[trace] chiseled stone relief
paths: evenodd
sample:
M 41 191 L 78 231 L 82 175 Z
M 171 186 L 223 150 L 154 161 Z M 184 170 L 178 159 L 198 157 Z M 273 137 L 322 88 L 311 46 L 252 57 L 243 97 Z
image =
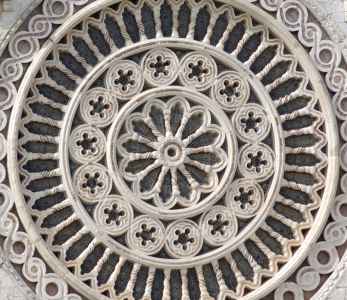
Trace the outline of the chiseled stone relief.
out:
M 336 30 L 320 23 L 318 6 L 295 0 L 199 0 L 142 0 L 138 1 L 96 0 L 45 0 L 33 2 L 3 41 L 0 63 L 0 218 L 1 274 L 9 274 L 10 278 L 0 281 L 0 288 L 7 299 L 94 300 L 121 299 L 193 299 L 268 300 L 344 299 L 344 253 L 347 243 L 347 195 L 347 145 L 346 73 L 342 42 L 333 37 Z

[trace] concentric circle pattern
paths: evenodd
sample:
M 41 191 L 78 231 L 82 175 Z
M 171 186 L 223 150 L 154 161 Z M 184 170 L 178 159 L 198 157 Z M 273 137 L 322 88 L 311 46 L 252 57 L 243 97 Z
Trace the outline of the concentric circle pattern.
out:
M 330 105 L 331 99 L 312 60 L 290 32 L 279 22 L 248 1 L 159 1 L 143 0 L 136 3 L 98 0 L 84 7 L 52 35 L 27 68 L 14 104 L 9 133 L 9 177 L 19 218 L 44 263 L 69 286 L 88 299 L 262 299 L 295 271 L 308 254 L 309 246 L 317 240 L 328 215 L 338 176 L 337 148 L 338 132 L 334 131 L 335 118 Z M 312 265 L 319 264 L 319 248 L 309 256 Z M 332 262 L 319 271 L 326 274 L 336 265 Z M 277 289 L 275 299 L 281 299 L 286 291 Z M 30 39 L 22 39 L 17 43 L 31 43 Z M 9 65 L 6 72 L 16 71 Z M 57 9 L 63 13 L 66 6 Z

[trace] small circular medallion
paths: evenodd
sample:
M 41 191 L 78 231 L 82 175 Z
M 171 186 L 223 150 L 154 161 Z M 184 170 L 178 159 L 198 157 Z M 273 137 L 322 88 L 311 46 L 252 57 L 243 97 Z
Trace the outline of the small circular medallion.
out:
M 109 125 L 112 121 L 116 115 L 118 110 L 118 103 L 116 97 L 110 92 L 102 88 L 97 88 L 90 90 L 87 94 L 82 96 L 80 107 L 80 112 L 83 119 L 86 123 L 99 127 L 105 127 Z
M 120 197 L 112 196 L 113 197 L 108 197 L 99 202 L 95 210 L 94 214 L 94 218 L 96 222 L 102 229 L 107 231 L 110 235 L 119 235 L 127 231 L 131 225 L 133 220 L 133 212 L 132 208 L 125 200 Z
M 200 91 L 206 89 L 212 85 L 216 77 L 217 73 L 217 66 L 214 60 L 208 55 L 201 52 L 193 52 L 188 54 L 182 59 L 181 64 L 181 69 L 179 75 L 182 82 L 185 86 L 191 86 Z
M 263 203 L 265 199 L 263 189 L 254 181 L 246 179 L 241 179 L 234 182 L 230 188 L 229 192 L 227 194 L 225 202 L 226 202 L 227 206 L 231 207 L 237 216 L 241 218 L 250 218 L 254 216 L 258 211 Z
M 74 176 L 74 185 L 80 198 L 85 201 L 90 202 L 95 202 L 101 200 L 110 193 L 112 186 L 111 179 L 108 174 L 107 169 L 103 166 L 99 164 L 88 164 L 79 168 Z
M 227 71 L 219 74 L 217 79 L 213 86 L 212 92 L 213 96 L 225 109 L 232 110 L 238 109 L 241 106 L 246 103 L 249 97 L 250 93 L 250 88 L 248 83 L 245 79 L 241 77 L 239 73 L 232 71 Z
M 239 167 L 240 171 L 245 178 L 251 179 L 264 180 L 268 178 L 273 174 L 274 170 L 274 160 L 275 162 L 274 154 L 270 147 L 262 143 L 259 144 L 247 145 L 242 148 L 240 152 L 240 160 Z
M 157 253 L 162 248 L 165 241 L 165 231 L 164 227 L 160 221 L 149 216 L 143 215 L 136 218 L 132 224 L 127 234 L 127 242 L 130 248 L 140 252 L 147 255 L 151 255 Z
M 212 246 L 220 246 L 231 240 L 237 234 L 238 228 L 238 223 L 233 210 L 228 208 L 224 206 L 215 206 L 203 215 L 201 221 L 201 227 L 203 236 L 207 243 L 208 243 Z
M 270 131 L 270 124 L 265 111 L 260 105 L 254 104 L 248 104 L 241 107 L 236 113 L 233 119 L 234 124 L 237 134 L 239 138 L 246 142 L 259 142 L 266 138 Z
M 170 255 L 177 258 L 191 257 L 197 255 L 201 249 L 202 245 L 202 236 L 199 228 L 197 224 L 192 221 L 188 220 L 179 220 L 170 224 L 166 232 L 166 248 Z
M 142 89 L 144 82 L 142 71 L 139 65 L 129 60 L 120 60 L 115 62 L 106 75 L 106 87 L 112 91 L 119 99 L 124 100 L 128 100 L 132 97 L 136 95 Z
M 172 50 L 165 48 L 157 48 L 150 51 L 144 56 L 143 60 L 142 65 L 144 76 L 148 83 L 155 86 L 169 85 L 175 81 L 177 77 L 179 68 L 179 63 L 178 59 L 176 55 Z
M 96 162 L 102 158 L 105 154 L 106 139 L 103 133 L 98 129 L 92 126 L 88 125 L 82 125 L 77 127 L 72 131 L 71 136 L 69 143 L 69 148 L 71 157 L 77 162 L 82 163 L 87 163 Z

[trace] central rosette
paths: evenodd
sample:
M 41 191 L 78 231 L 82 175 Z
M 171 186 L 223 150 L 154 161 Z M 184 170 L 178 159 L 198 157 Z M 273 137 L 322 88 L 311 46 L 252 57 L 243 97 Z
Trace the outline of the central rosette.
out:
M 128 189 L 138 201 L 143 201 L 148 205 L 152 205 L 165 210 L 171 209 L 176 210 L 191 207 L 215 193 L 221 188 L 220 184 L 224 175 L 232 176 L 234 145 L 232 130 L 221 126 L 220 117 L 227 119 L 226 115 L 221 111 L 212 108 L 208 98 L 202 94 L 177 87 L 173 87 L 168 90 L 164 89 L 157 90 L 153 95 L 138 95 L 138 101 L 130 102 L 125 108 L 126 112 L 120 114 L 120 118 L 116 119 L 109 138 L 112 146 L 110 161 L 116 183 Z M 228 172 L 224 172 L 227 167 Z
M 125 132 L 115 139 L 113 144 L 117 145 L 117 149 L 122 158 L 119 167 L 119 171 L 124 180 L 130 182 L 132 191 L 148 202 L 152 201 L 156 206 L 169 209 L 174 207 L 178 208 L 192 206 L 200 200 L 202 193 L 211 193 L 218 185 L 218 172 L 224 169 L 227 163 L 226 154 L 222 147 L 225 141 L 225 133 L 220 126 L 211 122 L 211 111 L 198 104 L 192 107 L 188 100 L 182 96 L 176 96 L 165 102 L 159 98 L 155 99 L 149 98 L 139 113 L 135 108 L 130 114 L 125 126 Z

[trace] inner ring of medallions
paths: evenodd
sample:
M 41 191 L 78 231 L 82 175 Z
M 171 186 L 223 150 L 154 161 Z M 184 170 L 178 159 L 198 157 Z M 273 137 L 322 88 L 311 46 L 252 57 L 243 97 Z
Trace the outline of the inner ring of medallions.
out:
M 176 259 L 169 260 L 147 256 L 138 258 L 138 253 L 134 253 L 129 249 L 108 236 L 106 232 L 101 232 L 97 229 L 93 220 L 89 215 L 80 201 L 73 201 L 74 210 L 79 211 L 81 217 L 92 232 L 97 235 L 104 241 L 106 245 L 112 248 L 116 247 L 121 255 L 131 256 L 134 261 L 146 261 L 151 265 L 160 266 L 164 263 L 167 268 L 189 267 L 199 263 L 208 262 L 211 257 L 216 258 L 222 257 L 226 251 L 231 251 L 234 249 L 256 230 L 266 216 L 266 214 L 272 206 L 271 195 L 278 193 L 280 179 L 283 173 L 283 156 L 284 154 L 282 140 L 283 134 L 280 128 L 274 131 L 273 141 L 276 152 L 275 163 L 275 171 L 273 183 L 269 189 L 265 202 L 256 217 L 230 242 L 210 252 L 191 259 L 188 263 L 186 260 Z M 69 109 L 71 113 L 64 125 L 62 132 L 63 141 L 60 149 L 61 160 L 64 165 L 63 172 L 63 183 L 68 187 L 67 192 L 70 197 L 77 200 L 77 196 L 73 192 L 72 182 L 70 176 L 70 171 L 67 158 L 68 154 L 67 143 L 63 143 L 69 136 L 72 125 L 72 116 L 77 110 L 79 104 L 78 97 L 89 88 L 94 79 L 107 69 L 110 62 L 115 59 L 121 59 L 137 53 L 140 51 L 145 51 L 157 46 L 157 41 L 143 41 L 140 48 L 138 45 L 125 48 L 107 58 L 93 69 L 78 88 L 71 102 Z M 185 40 L 183 44 L 176 39 L 168 38 L 161 38 L 160 45 L 164 47 L 183 49 L 200 50 L 208 51 L 211 56 L 216 57 L 224 64 L 230 66 L 244 75 L 253 88 L 259 99 L 266 110 L 272 112 L 268 116 L 271 122 L 273 128 L 277 128 L 273 125 L 279 124 L 277 112 L 273 106 L 269 95 L 261 83 L 240 63 L 234 60 L 228 55 L 222 51 L 195 41 Z M 211 202 L 210 205 L 203 207 L 195 207 L 191 210 L 190 215 L 194 215 L 210 208 Z M 153 214 L 153 206 L 147 206 L 148 215 L 156 216 L 159 214 Z M 187 207 L 183 216 L 189 216 Z M 160 216 L 166 216 L 166 212 L 161 212 Z M 181 217 L 176 214 L 175 218 Z
M 282 142 L 283 135 L 280 127 L 275 125 L 280 123 L 277 112 L 272 104 L 272 101 L 268 93 L 260 81 L 256 78 L 240 63 L 233 59 L 229 55 L 222 51 L 195 41 L 181 40 L 170 38 L 162 38 L 159 46 L 177 49 L 192 50 L 204 50 L 216 60 L 242 74 L 252 87 L 259 100 L 266 110 L 271 112 L 268 116 L 273 129 L 273 144 L 276 155 L 274 165 L 275 173 L 264 204 L 258 215 L 263 216 L 254 219 L 246 228 L 253 228 L 258 226 L 262 221 L 271 206 L 271 199 L 274 194 L 278 192 L 280 180 L 283 173 L 283 166 L 284 154 Z M 68 192 L 75 198 L 79 199 L 75 194 L 70 174 L 70 168 L 68 164 L 68 154 L 67 141 L 69 137 L 72 125 L 72 121 L 77 110 L 80 101 L 79 96 L 89 89 L 95 79 L 99 77 L 109 66 L 112 61 L 118 59 L 123 59 L 130 56 L 147 51 L 158 46 L 158 41 L 149 41 L 141 42 L 141 45 L 131 46 L 121 50 L 108 57 L 93 69 L 82 82 L 76 91 L 68 111 L 71 113 L 65 117 L 65 121 L 62 130 L 63 138 L 61 155 L 61 160 L 64 165 L 63 172 L 63 176 L 64 182 L 68 188 Z M 207 210 L 224 195 L 214 193 L 209 199 L 205 199 L 192 207 L 181 209 L 173 209 L 169 210 L 155 207 L 143 201 L 134 201 L 141 212 L 146 213 L 154 217 L 169 219 L 173 220 L 177 218 L 186 218 L 198 215 Z M 134 195 L 129 194 L 129 189 L 124 182 L 122 185 L 124 189 L 122 194 L 130 196 L 130 200 L 133 200 Z M 77 201 L 74 201 L 77 210 L 84 211 L 84 206 Z M 211 107 L 212 112 L 216 109 L 216 105 L 212 105 L 207 101 L 208 106 Z M 85 217 L 90 218 L 88 214 L 84 213 Z M 130 100 L 135 102 L 139 100 Z M 231 182 L 229 177 L 228 183 Z M 224 191 L 226 190 L 227 186 L 225 186 Z M 122 114 L 119 111 L 118 115 Z M 225 180 L 224 185 L 227 185 Z

